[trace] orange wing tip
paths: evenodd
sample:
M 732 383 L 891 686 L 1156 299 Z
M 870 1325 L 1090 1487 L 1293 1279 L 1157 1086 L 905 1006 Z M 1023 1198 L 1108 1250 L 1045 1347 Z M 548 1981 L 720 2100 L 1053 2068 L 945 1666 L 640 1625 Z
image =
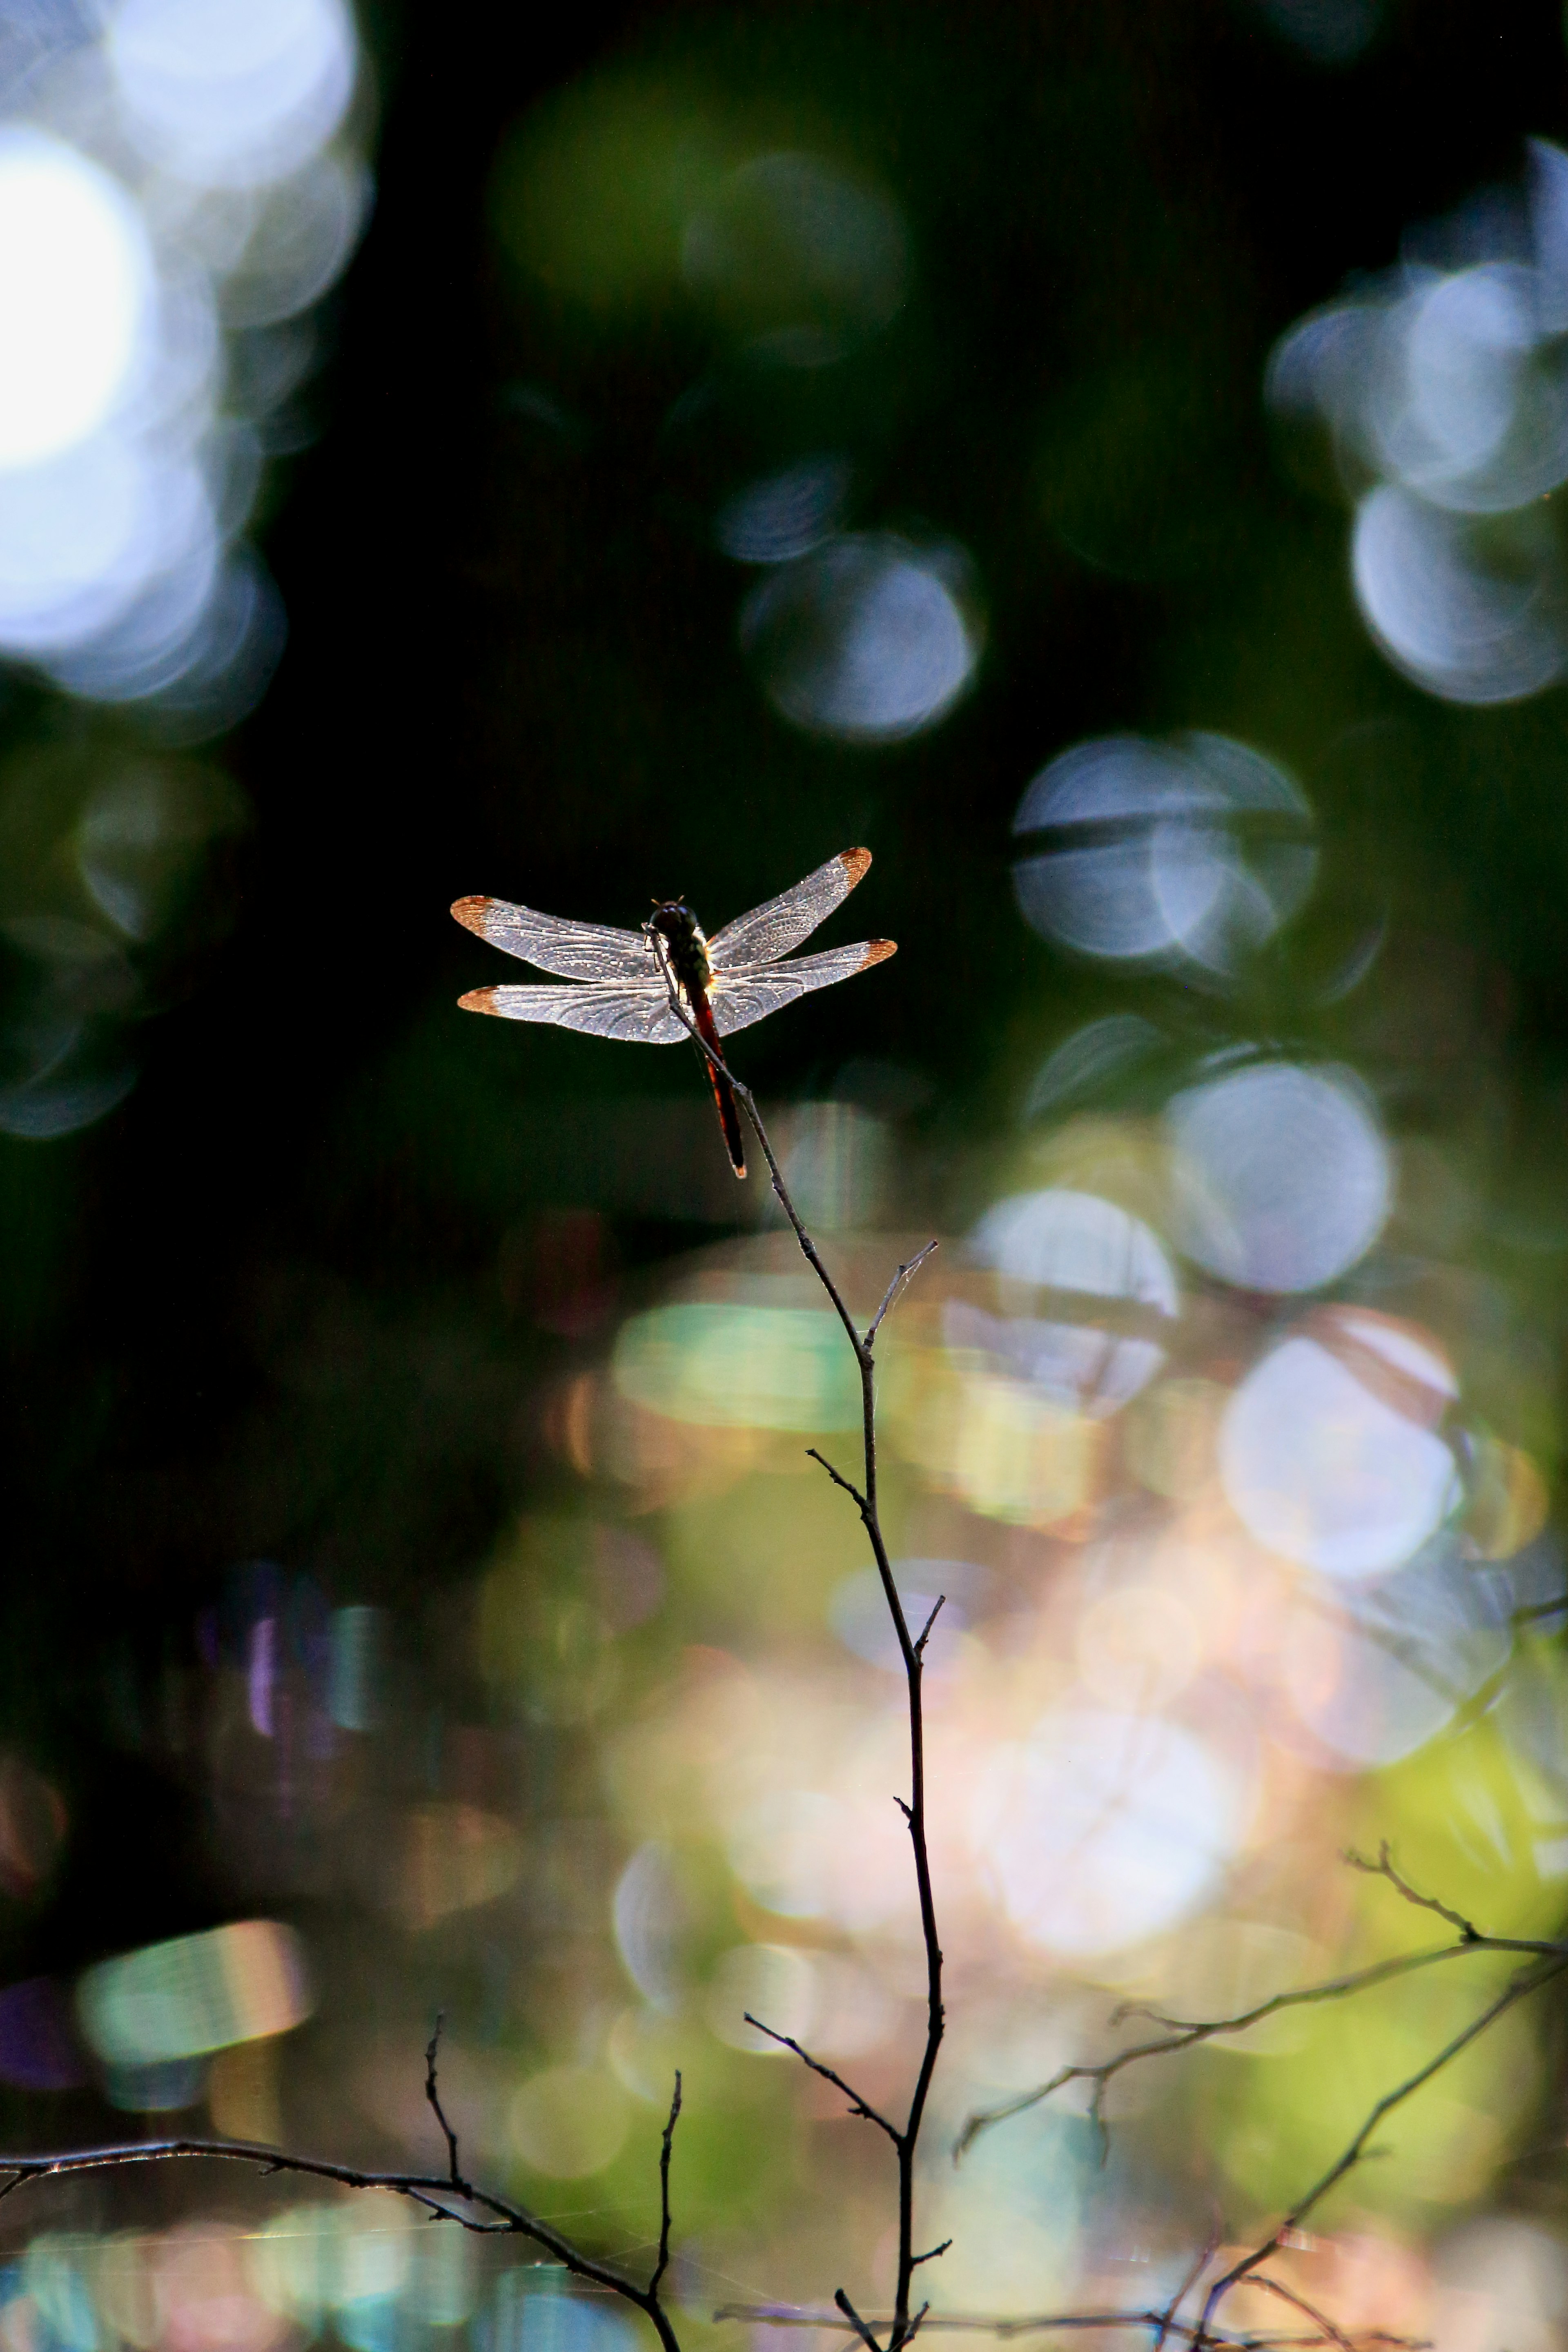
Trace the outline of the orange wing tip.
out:
M 454 919 L 475 934 L 482 938 L 486 936 L 486 919 L 492 899 L 487 896 L 473 896 L 461 898 L 452 904 L 450 912 Z
M 856 847 L 839 854 L 839 862 L 845 870 L 847 889 L 853 888 L 864 876 L 872 861 L 872 854 L 865 847 Z
M 897 952 L 897 943 L 891 940 L 879 939 L 867 942 L 861 970 L 867 969 L 889 959 Z
M 496 992 L 492 987 L 468 992 L 458 1000 L 459 1008 L 484 1013 L 495 1013 L 498 1010 L 495 1001 Z

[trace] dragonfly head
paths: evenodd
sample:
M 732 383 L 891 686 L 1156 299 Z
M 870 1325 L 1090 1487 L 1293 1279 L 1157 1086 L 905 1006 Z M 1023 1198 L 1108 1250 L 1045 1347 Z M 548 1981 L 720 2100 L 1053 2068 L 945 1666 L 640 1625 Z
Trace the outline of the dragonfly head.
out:
M 691 909 L 679 898 L 654 902 L 654 910 L 642 928 L 651 941 L 655 933 L 665 942 L 671 968 L 684 987 L 694 978 L 706 984 L 709 975 L 706 939 Z

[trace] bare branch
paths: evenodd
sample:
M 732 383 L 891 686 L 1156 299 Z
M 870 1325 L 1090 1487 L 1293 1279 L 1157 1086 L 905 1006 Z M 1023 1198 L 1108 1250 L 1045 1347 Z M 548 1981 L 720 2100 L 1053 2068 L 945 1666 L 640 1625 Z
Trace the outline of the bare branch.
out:
M 1333 2000 L 1469 1954 L 1489 1953 L 1568 1960 L 1568 1944 L 1543 1939 L 1490 1937 L 1448 1906 L 1419 1894 L 1399 1873 L 1384 1843 L 1376 1864 L 1352 1853 L 1342 1857 L 1352 1866 L 1370 1875 L 1386 1878 L 1405 1901 L 1438 1915 L 1456 1929 L 1456 1942 L 1395 1957 L 1309 1986 L 1287 1990 L 1226 2018 L 1186 2021 L 1141 2003 L 1123 2004 L 1111 2014 L 1113 2027 L 1137 2015 L 1161 2028 L 1160 2038 L 1136 2043 L 1102 2062 L 1067 2064 L 1047 2082 L 994 2108 L 977 2112 L 967 2120 L 952 2151 L 957 2163 L 981 2132 L 1027 2110 L 1075 2080 L 1092 2084 L 1089 2114 L 1100 2136 L 1101 2161 L 1109 2146 L 1102 2103 L 1110 2084 L 1124 2068 L 1143 2060 L 1174 2054 L 1213 2039 L 1238 2033 L 1286 2010 Z
M 1455 1929 L 1464 1945 L 1474 1946 L 1489 1940 L 1471 1921 L 1436 1897 L 1422 1895 L 1403 1876 L 1393 1861 L 1390 1843 L 1383 1840 L 1376 1862 L 1372 1862 L 1355 1851 L 1347 1849 L 1341 1857 L 1350 1867 L 1363 1874 L 1385 1879 L 1407 1903 L 1437 1915 Z
M 929 1638 L 938 1615 L 945 1602 L 946 1595 L 938 1596 L 922 1630 L 913 1645 L 916 1657 L 922 1659 Z
M 899 1297 L 919 1269 L 940 1244 L 934 1238 L 923 1246 L 911 1260 L 900 1265 L 889 1286 L 880 1306 L 864 1336 L 863 1346 L 868 1351 L 873 1346 L 879 1328 Z
M 864 1515 L 868 1507 L 866 1499 L 859 1490 L 847 1479 L 816 1448 L 806 1448 L 807 1458 L 815 1459 L 826 1472 L 831 1481 L 852 1498 Z
M 167 2161 L 205 2160 L 254 2166 L 268 2175 L 283 2174 L 328 2180 L 353 2189 L 378 2189 L 407 2198 L 437 2218 L 450 2220 L 473 2234 L 524 2236 L 540 2246 L 571 2273 L 632 2304 L 650 2320 L 666 2352 L 680 2352 L 679 2338 L 656 2297 L 609 2264 L 582 2252 L 548 2221 L 489 2192 L 470 2186 L 456 2191 L 477 2212 L 458 2212 L 447 2201 L 455 2189 L 449 2177 L 372 2170 L 235 2140 L 181 2138 L 95 2147 L 50 2154 L 0 2155 L 0 2175 L 8 2176 L 0 2189 L 0 2200 L 37 2181 Z
M 942 2242 L 937 2245 L 912 2257 L 913 2265 L 917 2266 L 938 2258 L 951 2249 L 953 2241 L 950 2238 Z
M 867 2347 L 868 2352 L 882 2352 L 878 2339 L 865 2322 L 860 2317 L 844 2290 L 836 2289 L 834 2300 L 837 2306 L 848 2321 L 854 2331 Z
M 794 2038 L 778 2032 L 749 2012 L 744 2012 L 745 2021 L 776 2043 L 791 2051 L 815 2074 L 832 2084 L 851 2102 L 851 2116 L 871 2121 L 886 2133 L 897 2147 L 900 2137 L 898 2128 L 867 2102 L 834 2070 L 816 2059 Z
M 1255 2273 L 1341 2180 L 1366 2156 L 1371 2137 L 1382 2120 L 1432 2079 L 1513 2005 L 1568 1970 L 1568 1952 L 1561 1952 L 1552 1960 L 1518 1973 L 1500 1994 L 1427 2062 L 1375 2103 L 1342 2152 L 1278 2224 L 1268 2239 L 1231 2267 L 1208 2290 L 1198 2326 L 1199 2343 L 1211 2336 L 1210 2323 L 1226 2295 Z M 1475 1945 L 1455 1948 L 1488 1948 L 1489 1939 L 1480 1938 Z
M 678 2069 L 674 2077 L 673 2095 L 667 2122 L 662 2134 L 659 2164 L 660 2201 L 660 2228 L 656 2264 L 647 2290 L 650 2299 L 657 2302 L 660 2286 L 668 2264 L 671 2225 L 669 2179 L 673 2138 L 682 2103 L 682 2076 Z
M 426 2096 L 436 2116 L 447 2146 L 450 2186 L 461 2194 L 468 2194 L 468 2187 L 460 2171 L 458 2137 L 444 2111 L 437 2090 L 437 2058 L 444 2023 L 444 2012 L 437 2012 L 432 2035 L 426 2050 Z

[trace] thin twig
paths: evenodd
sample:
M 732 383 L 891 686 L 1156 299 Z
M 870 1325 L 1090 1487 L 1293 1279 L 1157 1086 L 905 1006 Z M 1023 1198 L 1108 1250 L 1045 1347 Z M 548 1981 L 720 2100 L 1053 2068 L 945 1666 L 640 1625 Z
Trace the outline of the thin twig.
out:
M 657 2302 L 660 2286 L 668 2264 L 671 2225 L 669 2179 L 673 2138 L 682 2103 L 682 2076 L 678 2069 L 675 2074 L 672 2099 L 667 2122 L 662 2134 L 659 2164 L 660 2200 L 660 2227 L 656 2265 L 647 2290 L 650 2299 Z
M 950 2237 L 925 2252 L 912 2256 L 913 2264 L 917 2266 L 938 2258 L 951 2249 L 953 2242 Z
M 814 2057 L 793 2037 L 778 2032 L 747 2011 L 743 2013 L 745 2021 L 776 2043 L 795 2053 L 808 2069 L 837 2088 L 850 2101 L 850 2112 L 853 2116 L 872 2121 L 898 2146 L 900 2138 L 899 2128 L 870 2105 L 838 2073 Z
M 881 2352 L 881 2347 L 875 2334 L 858 2314 L 844 2290 L 840 2288 L 835 2291 L 834 2302 L 869 2352 Z
M 920 1634 L 913 1646 L 917 1657 L 923 1658 L 925 1649 L 938 1615 L 945 1603 L 946 1594 L 941 1594 L 937 1599 Z
M 444 2021 L 444 2012 L 437 2012 L 433 2032 L 426 2051 L 426 2095 L 447 2142 L 448 2152 L 450 2186 L 460 2194 L 468 2195 L 468 2185 L 460 2172 L 458 2137 L 444 2110 L 438 2094 L 437 2074 L 437 2059 Z
M 910 2315 L 910 2290 L 914 2272 L 913 2214 L 915 2160 L 931 2086 L 943 2035 L 942 1958 L 937 1926 L 927 1841 L 922 1691 L 923 1647 L 912 1640 L 879 1517 L 874 1343 L 883 1321 L 916 1269 L 931 1254 L 929 1246 L 900 1266 L 863 1337 L 795 1208 L 753 1096 L 702 1035 L 682 998 L 661 937 L 650 934 L 671 1007 L 711 1069 L 727 1082 L 758 1139 L 774 1191 L 804 1255 L 816 1275 L 845 1330 L 861 1378 L 863 1486 L 858 1487 L 813 1448 L 809 1451 L 855 1504 L 865 1528 L 903 1663 L 908 1696 L 910 1787 L 908 1803 L 900 1801 L 910 1832 L 927 1974 L 927 2032 L 920 2067 L 902 2128 L 890 2130 L 898 2162 L 898 2252 L 893 2315 L 888 2325 L 887 2352 L 903 2352 L 925 2315 Z M 875 2342 L 840 2292 L 836 2300 L 869 2347 Z
M 921 1265 L 939 1247 L 939 1242 L 934 1239 L 922 1246 L 912 1259 L 899 1265 L 875 1317 L 865 1333 L 863 1344 L 868 1349 L 873 1347 L 879 1330 L 900 1294 Z
M 1438 1899 L 1420 1893 L 1400 1873 L 1393 1860 L 1389 1842 L 1383 1840 L 1376 1862 L 1370 1861 L 1352 1848 L 1344 1851 L 1342 1857 L 1345 1864 L 1361 1874 L 1384 1878 L 1406 1902 L 1415 1906 L 1436 1914 L 1455 1928 L 1463 1945 L 1473 1946 L 1491 1941 L 1469 1919 Z
M 1366 2156 L 1372 2135 L 1383 2119 L 1432 2079 L 1514 2004 L 1568 1970 L 1568 1950 L 1548 1963 L 1521 1971 L 1494 2000 L 1427 2062 L 1374 2104 L 1346 2147 L 1314 2184 L 1282 2218 L 1266 2240 L 1237 2263 L 1208 2288 L 1194 2340 L 1200 2345 L 1213 2340 L 1211 2323 L 1225 2296 L 1256 2272 L 1342 2179 Z M 1486 1948 L 1486 1938 L 1468 1948 Z
M 1162 2313 L 1152 2352 L 1161 2352 L 1175 2324 L 1180 2305 L 1194 2286 L 1216 2252 L 1221 2240 L 1220 2227 L 1216 2220 L 1204 2246 L 1189 2266 Z
M 1399 1873 L 1385 1844 L 1377 1864 L 1350 1853 L 1343 1857 L 1352 1866 L 1388 1881 L 1407 1903 L 1440 1914 L 1456 1930 L 1456 1942 L 1386 1959 L 1341 1976 L 1276 1994 L 1243 2011 L 1217 2019 L 1184 2021 L 1141 2003 L 1124 2004 L 1112 2013 L 1112 2025 L 1139 2015 L 1162 2029 L 1159 2038 L 1136 2043 L 1101 2062 L 1066 2064 L 1047 2082 L 994 2108 L 970 2116 L 953 2148 L 956 2163 L 982 2132 L 1029 2109 L 1075 2080 L 1093 2084 L 1089 2112 L 1100 2135 L 1102 2162 L 1109 2144 L 1102 2104 L 1110 2083 L 1123 2069 L 1142 2060 L 1177 2054 L 1199 2043 L 1240 2032 L 1289 2009 L 1331 2001 L 1465 1956 L 1483 1953 L 1568 1961 L 1568 1943 L 1542 1939 L 1489 1936 L 1450 1907 L 1419 1894 Z

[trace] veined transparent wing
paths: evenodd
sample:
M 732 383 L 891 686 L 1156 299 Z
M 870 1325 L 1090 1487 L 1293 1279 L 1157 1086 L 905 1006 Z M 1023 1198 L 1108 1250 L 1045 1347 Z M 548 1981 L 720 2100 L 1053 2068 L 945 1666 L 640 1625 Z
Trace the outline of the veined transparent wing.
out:
M 552 1024 L 626 1042 L 675 1043 L 689 1037 L 689 1031 L 671 1009 L 663 981 L 560 986 L 503 985 L 469 992 L 458 1000 L 460 1007 L 513 1020 Z
M 710 992 L 716 1027 L 721 1036 L 736 1033 L 806 993 L 836 983 L 886 960 L 896 951 L 896 943 L 884 939 L 857 943 L 752 973 L 742 972 L 732 977 L 722 971 L 716 972 Z
M 811 934 L 864 876 L 871 862 L 871 854 L 862 847 L 842 852 L 786 891 L 731 922 L 709 941 L 709 953 L 716 975 L 726 969 L 740 972 L 775 962 Z
M 472 897 L 458 900 L 449 910 L 457 920 L 489 943 L 546 971 L 583 981 L 657 981 L 657 971 L 644 934 L 557 918 L 492 898 Z M 542 1014 L 513 1016 L 544 1019 L 552 1016 Z

